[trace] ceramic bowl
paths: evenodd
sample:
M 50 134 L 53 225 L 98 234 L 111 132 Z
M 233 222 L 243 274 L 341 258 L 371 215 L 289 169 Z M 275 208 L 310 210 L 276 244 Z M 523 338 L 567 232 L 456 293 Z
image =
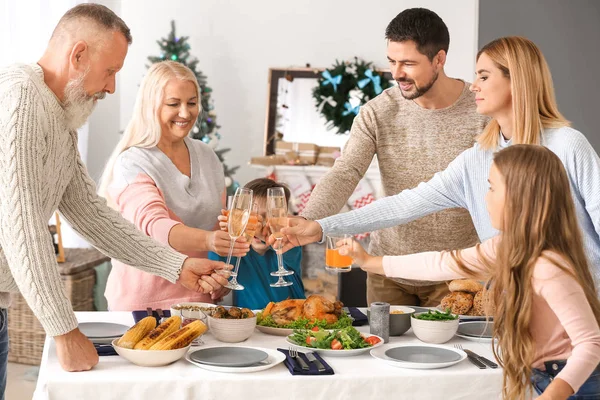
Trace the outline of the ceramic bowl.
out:
M 411 316 L 415 311 L 413 308 L 405 306 L 390 306 L 389 329 L 389 336 L 400 336 L 410 329 L 411 325 Z M 370 321 L 370 309 L 367 309 L 367 315 Z M 402 311 L 402 313 L 392 314 L 393 311 Z
M 412 314 L 411 325 L 414 333 L 417 338 L 426 343 L 441 344 L 446 342 L 453 338 L 458 329 L 459 323 L 459 319 L 442 321 L 432 320 L 423 320 L 415 318 L 422 313 Z
M 233 343 L 241 342 L 249 338 L 253 334 L 256 324 L 257 317 L 240 319 L 220 318 L 215 318 L 211 316 L 208 316 L 208 322 L 209 330 L 216 339 L 222 342 Z
M 147 367 L 155 367 L 168 365 L 184 357 L 191 345 L 191 344 L 183 348 L 171 350 L 142 350 L 128 349 L 118 346 L 117 343 L 119 339 L 115 339 L 112 343 L 113 347 L 118 354 L 135 365 Z

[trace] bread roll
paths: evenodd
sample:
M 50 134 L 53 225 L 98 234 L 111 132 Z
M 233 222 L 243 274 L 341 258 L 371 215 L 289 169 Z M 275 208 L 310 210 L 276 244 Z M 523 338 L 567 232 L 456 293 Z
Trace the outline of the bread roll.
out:
M 465 292 L 452 292 L 443 298 L 441 303 L 441 307 L 444 311 L 449 308 L 452 313 L 456 314 L 463 315 L 467 314 L 473 305 L 473 294 Z
M 475 294 L 476 293 L 483 289 L 483 285 L 477 281 L 472 279 L 463 279 L 459 280 L 454 280 L 450 282 L 449 287 L 450 292 L 466 292 Z
M 483 316 L 487 315 L 492 316 L 494 311 L 494 308 L 490 300 L 489 295 L 489 291 L 485 290 L 481 290 L 475 294 L 473 302 L 473 307 L 478 315 Z

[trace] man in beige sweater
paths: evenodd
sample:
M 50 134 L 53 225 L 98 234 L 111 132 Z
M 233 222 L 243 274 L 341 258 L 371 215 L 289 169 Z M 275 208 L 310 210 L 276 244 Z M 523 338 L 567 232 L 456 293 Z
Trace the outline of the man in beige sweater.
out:
M 16 65 L 0 69 L 0 399 L 5 389 L 8 345 L 6 310 L 10 302 L 10 293 L 20 291 L 48 334 L 54 337 L 61 366 L 68 371 L 89 370 L 99 361 L 94 345 L 78 330 L 78 323 L 62 285 L 52 243 L 48 235 L 48 221 L 57 208 L 81 236 L 108 256 L 203 293 L 213 293 L 228 281 L 214 270 L 232 268 L 219 261 L 189 258 L 149 238 L 109 207 L 96 193 L 96 188 L 78 154 L 76 129 L 84 123 L 98 100 L 115 91 L 115 75 L 122 67 L 131 39 L 129 29 L 122 20 L 106 7 L 94 4 L 82 4 L 67 12 L 57 25 L 46 51 L 38 63 L 30 65 Z
M 473 145 L 475 136 L 483 130 L 488 118 L 476 114 L 474 95 L 468 91 L 469 83 L 445 76 L 444 69 L 449 43 L 449 32 L 441 18 L 430 10 L 416 8 L 405 10 L 393 19 L 386 29 L 387 55 L 391 72 L 399 86 L 388 89 L 362 107 L 352 126 L 350 137 L 335 165 L 317 184 L 302 215 L 311 220 L 321 219 L 339 212 L 368 168 L 375 154 L 377 155 L 384 193 L 388 197 L 432 178 L 433 174 L 444 169 L 460 153 Z M 478 240 L 468 212 L 461 209 L 454 209 L 428 216 L 414 222 L 372 233 L 369 252 L 374 255 L 400 255 L 473 246 Z M 446 284 L 386 278 L 375 274 L 367 274 L 367 302 L 382 301 L 398 305 L 436 306 L 447 292 Z

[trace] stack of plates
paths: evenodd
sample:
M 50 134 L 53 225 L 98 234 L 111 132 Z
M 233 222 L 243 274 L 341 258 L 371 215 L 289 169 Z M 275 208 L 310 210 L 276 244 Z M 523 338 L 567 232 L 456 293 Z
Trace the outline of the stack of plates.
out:
M 389 348 L 382 347 L 371 350 L 371 354 L 374 358 L 382 360 L 388 364 L 396 367 L 414 369 L 433 369 L 449 367 L 462 361 L 468 356 L 464 351 L 452 347 L 448 347 L 440 345 L 400 345 Z
M 277 350 L 262 348 L 233 346 L 231 347 L 211 347 L 191 352 L 186 355 L 186 360 L 198 367 L 217 372 L 225 372 L 242 373 L 262 371 L 281 363 L 285 360 L 285 355 Z
M 463 322 L 459 323 L 459 326 L 457 331 L 456 336 L 469 340 L 481 342 L 492 342 L 493 322 L 481 321 L 474 321 L 472 322 Z
M 79 326 L 80 331 L 91 341 L 96 344 L 110 344 L 113 340 L 121 337 L 129 328 L 128 326 L 113 323 L 97 322 L 89 322 L 87 323 L 80 323 Z

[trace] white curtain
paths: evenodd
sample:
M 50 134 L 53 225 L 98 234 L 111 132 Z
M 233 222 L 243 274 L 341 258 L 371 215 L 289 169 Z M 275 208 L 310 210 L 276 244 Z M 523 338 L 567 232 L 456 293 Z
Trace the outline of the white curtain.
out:
M 58 21 L 66 11 L 80 3 L 85 3 L 89 1 L 69 0 L 0 0 L 0 67 L 16 63 L 34 63 L 42 56 L 52 33 Z M 65 221 L 61 220 L 63 243 L 64 247 L 72 248 L 77 247 L 89 247 L 88 243 L 78 236 Z M 88 138 L 89 125 L 85 124 L 78 132 L 79 140 L 78 146 L 84 162 L 87 158 Z M 54 224 L 54 218 L 49 222 Z

